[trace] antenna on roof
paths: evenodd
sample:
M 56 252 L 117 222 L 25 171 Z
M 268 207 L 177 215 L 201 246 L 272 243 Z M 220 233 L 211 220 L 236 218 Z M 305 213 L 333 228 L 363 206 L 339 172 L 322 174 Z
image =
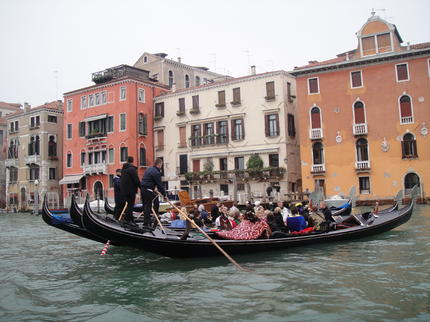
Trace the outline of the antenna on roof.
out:
M 55 85 L 56 87 L 55 100 L 58 100 L 58 70 L 54 70 Z
M 377 11 L 382 13 L 382 16 L 384 19 L 385 20 L 391 19 L 393 17 L 388 17 L 386 11 L 388 10 L 385 8 L 376 8 L 378 9 L 372 8 L 372 12 L 371 13 L 373 17 L 375 15 Z

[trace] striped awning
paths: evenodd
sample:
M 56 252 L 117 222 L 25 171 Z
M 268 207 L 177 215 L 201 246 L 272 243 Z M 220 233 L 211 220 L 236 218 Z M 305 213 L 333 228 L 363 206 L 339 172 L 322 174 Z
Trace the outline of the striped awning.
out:
M 59 182 L 59 184 L 69 184 L 78 183 L 80 179 L 85 175 L 82 174 L 79 174 L 75 175 L 67 175 L 62 178 Z

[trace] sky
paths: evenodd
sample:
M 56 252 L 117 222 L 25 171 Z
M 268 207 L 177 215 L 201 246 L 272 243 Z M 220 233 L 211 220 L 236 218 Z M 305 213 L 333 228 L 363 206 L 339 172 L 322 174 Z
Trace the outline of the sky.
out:
M 358 47 L 356 33 L 371 15 L 372 9 L 382 18 L 395 25 L 404 41 L 412 44 L 430 41 L 430 0 L 364 0 L 360 1 L 336 0 L 258 0 L 174 1 L 114 0 L 0 0 L 0 100 L 12 103 L 28 103 L 35 106 L 58 99 L 63 99 L 63 93 L 91 85 L 91 73 L 122 64 L 133 65 L 144 51 L 152 53 L 164 52 L 172 59 L 182 58 L 183 63 L 198 66 L 208 66 L 210 70 L 236 77 L 249 74 L 251 65 L 255 65 L 258 73 L 274 70 L 291 70 L 296 66 L 306 65 L 309 60 L 324 60 L 333 58 L 338 54 Z

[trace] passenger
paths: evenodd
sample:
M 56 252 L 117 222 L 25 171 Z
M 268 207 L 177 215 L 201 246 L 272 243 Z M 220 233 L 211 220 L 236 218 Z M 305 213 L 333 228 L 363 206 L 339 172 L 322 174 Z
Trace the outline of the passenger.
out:
M 261 206 L 257 206 L 259 207 L 256 207 L 255 215 L 260 219 L 262 220 L 266 220 L 267 213 L 266 213 L 264 208 Z
M 232 226 L 230 221 L 227 215 L 228 213 L 227 207 L 223 207 L 225 206 L 221 207 L 221 211 L 220 216 L 218 216 L 215 222 L 216 227 L 221 230 L 227 230 L 227 231 L 232 229 Z
M 255 215 L 253 211 L 247 211 L 244 215 L 241 223 L 237 227 L 230 231 L 225 231 L 215 232 L 218 236 L 226 239 L 243 240 L 251 240 L 261 238 L 269 238 L 271 235 L 271 231 L 270 227 L 266 222 L 261 220 Z
M 236 225 L 240 224 L 241 221 L 240 216 L 241 218 L 241 213 L 238 208 L 232 208 L 234 207 L 230 208 L 229 213 L 230 217 L 232 218 Z
M 194 210 L 193 215 L 193 220 L 195 224 L 199 227 L 203 227 L 204 225 L 201 217 L 201 213 L 197 210 Z
M 314 228 L 314 230 L 320 230 L 320 226 L 324 221 L 325 223 L 325 218 L 323 214 L 318 212 L 316 206 L 312 206 L 309 213 L 308 222 L 308 226 Z
M 281 202 L 283 201 L 279 201 L 277 204 L 277 208 L 278 206 L 281 210 L 282 215 L 284 222 L 286 221 L 287 217 L 291 216 L 291 212 L 289 208 L 289 203 L 287 201 Z
M 219 210 L 220 204 L 218 201 L 216 204 L 212 206 L 211 211 L 212 222 L 216 222 L 215 221 L 219 215 Z
M 325 218 L 325 221 L 331 223 L 329 222 L 334 222 L 334 219 L 333 219 L 331 210 L 329 209 L 324 201 L 321 201 L 319 205 L 319 209 L 323 214 Z
M 299 215 L 298 210 L 295 206 L 291 207 L 292 216 L 287 218 L 286 225 L 291 232 L 297 231 L 301 231 L 307 227 L 306 221 L 304 217 Z
M 205 209 L 205 208 L 203 204 L 200 204 L 198 208 L 198 210 L 199 210 L 202 221 L 206 222 L 209 216 L 209 214 Z
M 274 221 L 276 226 L 279 230 L 277 231 L 280 231 L 284 232 L 288 231 L 283 219 L 282 212 L 281 208 L 277 207 L 276 207 L 273 213 L 274 217 Z

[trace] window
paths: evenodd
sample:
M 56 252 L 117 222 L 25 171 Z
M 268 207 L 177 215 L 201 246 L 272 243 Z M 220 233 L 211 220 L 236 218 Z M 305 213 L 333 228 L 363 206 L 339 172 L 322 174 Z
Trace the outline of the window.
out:
M 192 108 L 195 110 L 199 110 L 199 95 L 194 95 L 196 96 L 192 96 Z
M 147 63 L 148 61 L 148 57 L 146 56 L 144 56 L 144 63 Z
M 187 154 L 182 154 L 184 155 L 179 155 L 179 174 L 184 174 L 188 172 L 188 167 Z
M 139 88 L 138 91 L 138 101 L 144 103 L 145 101 L 145 90 L 143 88 Z
M 94 137 L 101 137 L 106 136 L 106 118 L 102 118 L 104 119 L 100 119 L 88 122 L 88 132 L 87 134 L 89 138 Z
M 125 100 L 126 98 L 126 87 L 120 87 L 120 100 Z
M 319 129 L 321 128 L 321 124 L 320 109 L 317 107 L 313 107 L 311 110 L 311 125 L 312 129 Z
M 362 75 L 361 71 L 354 71 L 350 73 L 350 77 L 351 85 L 352 88 L 358 88 L 363 86 L 362 79 Z
M 198 159 L 196 160 L 192 160 L 193 168 L 193 172 L 199 172 L 200 170 L 200 160 Z
M 197 76 L 195 78 L 195 86 L 200 86 L 200 78 L 201 77 Z
M 53 123 L 57 123 L 57 116 L 53 115 L 48 115 L 47 120 L 48 122 Z
M 164 130 L 158 130 L 157 133 L 157 141 L 156 150 L 160 151 L 164 149 Z
M 19 142 L 18 138 L 14 138 L 16 139 L 10 139 L 10 141 L 8 151 L 8 159 L 17 159 L 18 157 L 18 150 Z
M 29 180 L 32 181 L 39 180 L 40 168 L 39 166 L 33 165 L 29 167 Z
M 271 100 L 275 98 L 275 92 L 274 81 L 269 81 L 271 82 L 266 82 L 266 95 L 265 99 L 267 100 Z
M 94 105 L 94 96 L 95 95 L 92 94 L 88 95 L 89 105 L 89 107 L 95 106 Z
M 180 128 L 179 126 L 179 147 L 186 147 L 186 128 L 185 126 L 181 126 Z
M 95 93 L 95 103 L 96 107 L 98 105 L 100 105 L 100 93 Z
M 236 105 L 237 105 L 241 103 L 240 88 L 233 88 L 233 102 L 232 100 L 231 104 Z
M 205 123 L 203 126 L 203 144 L 210 145 L 215 143 L 214 128 L 214 127 L 213 123 Z
M 411 189 L 416 185 L 416 186 L 420 187 L 420 180 L 417 174 L 412 172 L 406 175 L 404 179 L 404 185 L 406 190 Z
M 48 141 L 48 156 L 51 157 L 56 157 L 57 155 L 57 145 L 56 140 L 54 135 L 50 135 Z
M 227 158 L 220 158 L 219 161 L 219 170 L 222 171 L 227 171 L 228 169 L 228 167 Z
M 243 170 L 245 169 L 244 164 L 245 166 L 244 161 L 244 157 L 236 157 L 234 158 L 235 168 L 237 170 Z
M 194 124 L 196 125 L 192 125 L 191 129 L 192 133 L 191 138 L 191 146 L 200 146 L 201 144 L 201 128 L 200 124 Z
M 390 33 L 386 33 L 382 34 L 376 35 L 376 37 L 378 52 L 379 53 L 385 52 L 392 51 Z
M 292 95 L 291 87 L 291 83 L 289 82 L 287 82 L 287 97 L 289 102 L 291 102 L 294 100 L 292 99 L 296 97 Z
M 360 101 L 356 101 L 354 104 L 354 124 L 362 124 L 366 123 L 365 117 L 364 104 Z
M 168 71 L 168 85 L 170 89 L 173 87 L 174 81 L 174 76 L 173 71 L 169 70 L 171 71 Z
M 139 152 L 139 165 L 141 166 L 145 166 L 147 165 L 146 160 L 146 149 L 144 147 L 140 147 Z
M 71 152 L 69 152 L 67 153 L 66 162 L 66 166 L 67 168 L 71 168 L 72 166 L 72 156 Z
M 216 104 L 216 107 L 225 107 L 226 103 L 225 98 L 225 92 L 224 90 L 222 91 L 218 91 L 218 104 Z
M 19 124 L 18 121 L 12 121 L 10 124 L 10 133 L 13 133 L 18 132 L 19 128 Z
M 113 188 L 114 187 L 114 183 L 113 178 L 114 180 L 114 176 L 113 174 L 109 174 L 109 188 Z
M 396 76 L 397 82 L 408 81 L 409 79 L 408 68 L 408 64 L 406 63 L 402 63 L 404 64 L 397 64 L 396 67 Z
M 112 164 L 115 162 L 114 157 L 114 148 L 109 148 L 108 151 L 108 161 L 111 165 Z
M 359 184 L 360 194 L 369 194 L 370 192 L 370 182 L 369 177 L 359 177 Z
M 72 139 L 72 124 L 67 124 L 67 139 Z
M 120 116 L 120 131 L 125 131 L 126 129 L 126 115 L 125 113 L 121 113 Z
M 94 163 L 93 160 L 94 154 L 93 152 L 89 152 L 88 155 L 88 165 L 90 165 Z
M 138 129 L 139 135 L 147 135 L 147 115 L 142 113 L 139 113 L 138 118 Z
M 189 75 L 185 75 L 185 88 L 189 88 L 190 86 L 190 80 Z
M 237 186 L 237 191 L 245 191 L 245 184 L 243 183 L 238 183 Z
M 229 191 L 229 185 L 227 184 L 220 184 L 220 190 L 224 195 L 228 195 Z
M 220 144 L 224 144 L 228 143 L 228 122 L 224 120 L 222 121 L 218 121 L 217 124 L 217 143 Z
M 245 134 L 244 129 L 243 119 L 236 119 L 232 120 L 232 140 L 242 140 L 245 138 Z
M 72 107 L 73 102 L 72 104 L 72 99 L 68 99 L 70 100 L 67 100 L 67 112 L 72 112 L 73 106 Z
M 291 137 L 295 137 L 296 134 L 295 123 L 294 115 L 293 114 L 289 114 L 287 115 L 288 127 L 288 135 Z
M 279 155 L 277 154 L 269 154 L 269 167 L 277 167 L 275 168 L 279 167 Z
M 418 157 L 417 153 L 417 149 L 416 140 L 413 134 L 411 133 L 407 133 L 403 136 L 402 143 L 402 157 L 403 159 L 410 158 L 416 158 Z
M 313 164 L 315 165 L 320 164 L 324 164 L 323 151 L 323 146 L 321 142 L 315 142 L 313 145 L 312 151 L 313 153 Z
M 30 129 L 36 128 L 40 127 L 40 117 L 39 115 L 37 116 L 31 117 L 30 120 Z
M 427 63 L 428 67 L 428 75 L 430 78 L 430 58 Z
M 86 123 L 84 122 L 79 122 L 79 136 L 81 137 L 85 137 L 86 133 Z
M 367 161 L 369 160 L 368 151 L 368 143 L 366 139 L 362 138 L 358 140 L 357 139 L 356 145 L 357 161 Z
M 400 109 L 400 123 L 403 124 L 409 124 L 414 123 L 413 112 L 412 108 L 411 99 L 408 95 L 404 95 L 399 98 Z
M 49 180 L 55 180 L 56 178 L 56 168 L 49 168 Z
M 87 108 L 87 96 L 82 96 L 81 99 L 81 104 L 80 108 L 83 109 Z
M 179 112 L 181 113 L 185 113 L 185 98 L 179 98 L 178 103 L 179 101 Z
M 39 155 L 40 149 L 40 141 L 39 136 L 31 136 L 30 139 L 28 146 L 28 155 Z
M 104 91 L 101 93 L 102 104 L 106 104 L 107 102 L 107 93 L 108 92 Z
M 159 102 L 161 103 L 155 103 L 155 119 L 164 117 L 164 102 Z
M 317 78 L 309 78 L 308 81 L 308 94 L 319 94 L 319 79 Z
M 279 118 L 278 114 L 267 114 L 269 115 L 265 115 L 265 135 L 268 137 L 272 137 L 279 136 Z
M 112 116 L 108 116 L 107 119 L 107 131 L 108 133 L 112 133 L 114 130 L 114 117 Z
M 16 183 L 18 180 L 18 168 L 16 167 L 10 167 L 9 170 L 9 182 L 12 183 Z
M 120 150 L 120 162 L 122 162 L 122 163 L 127 161 L 128 155 L 128 148 L 126 147 L 121 147 Z
M 87 152 L 82 151 L 80 155 L 80 163 L 81 167 L 85 165 L 86 153 Z

